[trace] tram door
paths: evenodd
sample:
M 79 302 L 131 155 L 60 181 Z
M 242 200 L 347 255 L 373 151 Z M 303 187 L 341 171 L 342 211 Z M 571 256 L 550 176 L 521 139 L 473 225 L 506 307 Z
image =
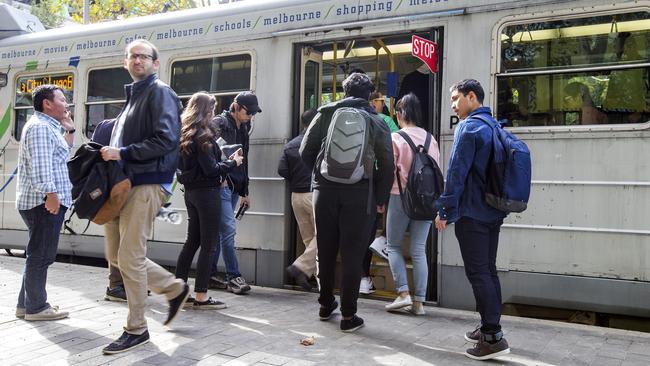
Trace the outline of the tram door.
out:
M 322 86 L 322 81 L 323 67 L 322 69 L 323 57 L 322 52 L 320 52 L 311 47 L 303 47 L 301 53 L 301 59 L 300 80 L 302 80 L 300 87 L 300 113 L 312 108 L 317 109 L 320 105 L 321 94 Z
M 413 34 L 437 42 L 441 48 L 442 29 L 433 29 L 428 31 L 378 36 L 368 36 L 351 39 L 333 40 L 307 44 L 296 44 L 294 50 L 294 91 L 293 118 L 294 122 L 293 135 L 298 135 L 300 114 L 307 109 L 314 108 L 344 98 L 342 82 L 351 72 L 364 72 L 370 77 L 383 100 L 383 109 L 381 113 L 397 122 L 394 112 L 394 104 L 404 92 L 418 91 L 423 99 L 422 103 L 429 117 L 421 124 L 438 139 L 440 128 L 439 124 L 442 62 L 438 61 L 438 73 L 428 71 L 421 61 L 411 55 L 411 40 Z M 395 295 L 395 287 L 388 261 L 376 255 L 364 259 L 364 273 L 367 269 L 374 283 L 373 297 L 392 299 Z M 428 289 L 426 297 L 428 301 L 437 301 L 437 246 L 435 229 L 433 230 L 427 242 L 427 255 L 429 271 Z M 292 235 L 288 255 L 289 263 L 302 254 L 304 247 L 295 220 L 290 230 Z M 412 284 L 412 264 L 408 249 L 408 239 L 406 239 L 404 252 L 406 256 L 409 283 Z M 377 235 L 384 235 L 384 219 L 378 222 Z M 340 272 L 340 262 L 335 275 L 338 283 Z

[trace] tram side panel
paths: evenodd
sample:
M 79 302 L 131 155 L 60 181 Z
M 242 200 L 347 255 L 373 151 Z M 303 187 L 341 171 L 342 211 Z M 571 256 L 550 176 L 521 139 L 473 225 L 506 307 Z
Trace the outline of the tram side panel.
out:
M 501 278 L 504 303 L 515 303 L 644 316 L 650 315 L 646 300 L 650 292 L 650 239 L 644 221 L 650 213 L 644 203 L 650 201 L 650 190 L 647 163 L 633 157 L 648 156 L 650 133 L 637 133 L 615 138 L 602 138 L 604 133 L 589 136 L 527 139 L 533 158 L 533 188 L 528 209 L 523 213 L 510 215 L 506 220 L 501 232 L 497 265 Z M 463 264 L 453 231 L 443 233 L 441 302 L 443 306 L 474 309 L 474 300 L 463 270 Z M 449 147 L 451 141 L 444 141 Z

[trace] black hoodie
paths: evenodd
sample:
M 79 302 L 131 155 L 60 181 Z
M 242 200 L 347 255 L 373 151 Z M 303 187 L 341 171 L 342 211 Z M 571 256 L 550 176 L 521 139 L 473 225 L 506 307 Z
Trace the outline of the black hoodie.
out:
M 383 120 L 379 117 L 367 100 L 354 97 L 349 97 L 340 101 L 331 103 L 319 108 L 318 113 L 308 128 L 300 148 L 300 153 L 304 162 L 313 172 L 313 188 L 359 189 L 360 190 L 368 190 L 369 181 L 364 179 L 354 184 L 345 184 L 329 181 L 320 174 L 320 169 L 314 168 L 320 166 L 322 159 L 324 144 L 333 113 L 337 108 L 348 107 L 362 109 L 369 113 L 372 119 L 369 130 L 376 160 L 375 169 L 373 173 L 373 190 L 377 205 L 387 204 L 393 180 L 394 164 L 390 131 Z

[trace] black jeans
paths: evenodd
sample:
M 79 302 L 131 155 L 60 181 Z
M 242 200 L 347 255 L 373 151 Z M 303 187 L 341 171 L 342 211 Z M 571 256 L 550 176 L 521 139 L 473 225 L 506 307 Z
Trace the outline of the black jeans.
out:
M 187 281 L 189 271 L 196 252 L 200 246 L 197 264 L 195 287 L 195 292 L 207 292 L 213 253 L 214 249 L 219 241 L 219 229 L 221 206 L 220 187 L 210 187 L 208 188 L 196 188 L 185 191 L 184 198 L 187 209 L 188 220 L 187 236 L 186 241 L 179 255 L 175 274 L 177 278 Z
M 485 223 L 463 216 L 455 225 L 455 233 L 459 243 L 467 277 L 472 286 L 478 311 L 481 317 L 481 332 L 487 334 L 495 334 L 501 330 L 500 321 L 502 300 L 500 284 L 496 268 L 496 261 L 500 228 L 503 220 L 493 223 Z
M 329 306 L 335 299 L 334 295 L 336 262 L 337 256 L 340 250 L 342 274 L 340 286 L 341 312 L 344 317 L 349 317 L 357 313 L 357 302 L 362 271 L 362 262 L 368 248 L 368 234 L 375 216 L 376 205 L 372 202 L 372 212 L 368 215 L 368 193 L 364 190 L 351 190 L 321 188 L 314 191 L 314 202 L 319 264 L 320 292 L 319 303 L 324 306 Z

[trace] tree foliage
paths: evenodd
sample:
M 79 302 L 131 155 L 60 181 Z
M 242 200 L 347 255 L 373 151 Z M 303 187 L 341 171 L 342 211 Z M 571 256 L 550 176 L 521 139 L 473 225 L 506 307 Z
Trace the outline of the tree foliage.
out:
M 192 8 L 196 6 L 192 0 L 90 0 L 89 13 L 89 19 L 91 23 L 113 20 L 123 19 L 134 17 Z M 46 27 L 51 28 L 61 26 L 67 17 L 73 21 L 79 23 L 83 23 L 83 14 L 84 0 L 39 0 L 41 1 L 32 0 L 32 14 L 36 15 Z

